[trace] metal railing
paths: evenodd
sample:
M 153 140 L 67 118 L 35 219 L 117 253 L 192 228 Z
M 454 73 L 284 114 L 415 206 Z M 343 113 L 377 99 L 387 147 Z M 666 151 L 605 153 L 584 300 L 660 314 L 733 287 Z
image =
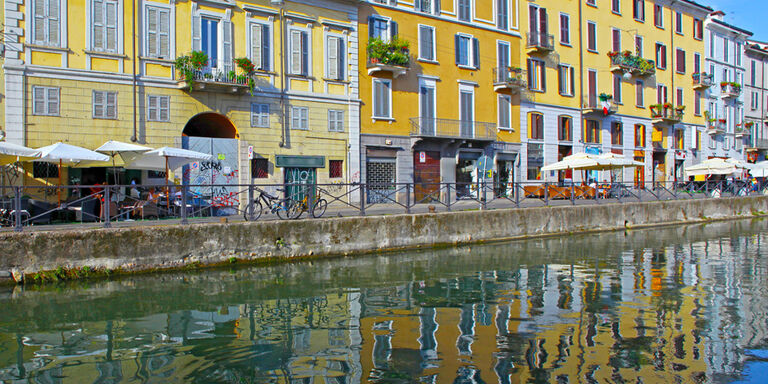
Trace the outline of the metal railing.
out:
M 512 89 L 521 89 L 527 87 L 526 83 L 526 71 L 519 68 L 511 67 L 497 67 L 493 68 L 493 86 L 503 86 Z
M 410 119 L 411 131 L 409 135 L 419 137 L 458 138 L 491 141 L 496 140 L 497 136 L 496 134 L 497 128 L 495 123 L 464 120 L 460 120 L 436 118 L 415 117 Z
M 248 86 L 249 76 L 238 69 L 232 64 L 223 64 L 217 67 L 207 67 L 200 70 L 193 70 L 193 81 L 200 83 L 206 83 L 232 85 Z
M 622 71 L 627 72 L 641 76 L 649 76 L 655 74 L 655 62 L 652 60 L 645 59 L 639 56 L 635 55 L 628 51 L 622 52 L 611 52 L 609 55 L 612 67 L 619 67 Z
M 526 48 L 534 48 L 542 50 L 547 50 L 549 51 L 554 50 L 554 37 L 552 34 L 548 34 L 540 32 L 528 32 L 526 42 Z
M 741 93 L 741 86 L 739 86 L 729 83 L 724 83 L 726 84 L 721 84 L 721 96 L 726 97 L 738 97 Z
M 702 73 L 693 73 L 692 76 L 694 87 L 711 87 L 714 83 L 714 77 L 712 74 Z
M 768 139 L 762 138 L 758 138 L 753 136 L 751 140 L 752 147 L 755 148 L 764 149 L 768 149 Z
M 707 128 L 706 132 L 711 135 L 716 134 L 720 134 L 725 133 L 727 129 L 726 122 L 727 121 L 721 120 L 715 120 L 711 121 L 708 121 Z
M 680 122 L 683 118 L 683 110 L 674 108 L 651 108 L 651 119 L 659 119 L 672 122 Z
M 603 101 L 600 100 L 598 96 L 584 96 L 582 103 L 582 107 L 585 112 L 590 113 L 595 113 L 597 112 L 604 113 L 603 108 Z M 607 114 L 615 114 L 618 110 L 618 103 L 612 99 L 608 101 L 608 105 Z
M 593 183 L 517 182 L 431 183 L 269 184 L 221 185 L 177 185 L 167 188 L 155 185 L 129 186 L 64 186 L 60 187 L 14 186 L 2 187 L 11 194 L 0 198 L 0 230 L 22 231 L 31 226 L 46 230 L 56 230 L 82 226 L 99 227 L 118 227 L 157 223 L 177 224 L 219 222 L 225 217 L 233 222 L 255 217 L 253 201 L 263 192 L 272 196 L 277 203 L 270 207 L 261 206 L 260 219 L 277 219 L 281 214 L 275 210 L 290 202 L 303 202 L 303 217 L 336 217 L 372 214 L 425 213 L 444 211 L 616 203 L 721 197 L 737 197 L 768 194 L 767 183 L 750 183 L 740 180 L 722 181 L 613 182 Z M 311 207 L 322 201 L 322 212 L 313 212 Z M 60 192 L 63 199 L 61 203 L 55 201 Z

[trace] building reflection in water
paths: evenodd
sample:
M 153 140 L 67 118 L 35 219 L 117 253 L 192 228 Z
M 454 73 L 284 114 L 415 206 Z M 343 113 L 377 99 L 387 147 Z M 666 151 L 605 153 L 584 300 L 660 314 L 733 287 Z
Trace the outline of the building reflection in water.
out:
M 0 380 L 40 383 L 205 382 L 355 383 L 360 382 L 481 383 L 556 382 L 704 382 L 740 374 L 744 368 L 746 348 L 765 349 L 768 338 L 765 290 L 768 267 L 761 248 L 766 238 L 765 233 L 737 233 L 707 238 L 678 236 L 659 241 L 650 232 L 644 239 L 622 239 L 623 234 L 542 240 L 414 254 L 373 259 L 356 267 L 328 265 L 348 271 L 375 269 L 370 278 L 335 280 L 330 273 L 311 289 L 301 289 L 302 281 L 293 282 L 296 289 L 267 289 L 246 300 L 248 278 L 221 281 L 214 303 L 198 296 L 197 304 L 166 312 L 149 310 L 140 316 L 104 320 L 61 316 L 36 329 L 17 323 L 0 321 Z M 46 300 L 47 294 L 33 291 L 0 301 L 19 308 Z M 200 284 L 222 278 L 214 272 L 202 275 Z M 168 289 L 178 293 L 186 289 L 182 284 Z

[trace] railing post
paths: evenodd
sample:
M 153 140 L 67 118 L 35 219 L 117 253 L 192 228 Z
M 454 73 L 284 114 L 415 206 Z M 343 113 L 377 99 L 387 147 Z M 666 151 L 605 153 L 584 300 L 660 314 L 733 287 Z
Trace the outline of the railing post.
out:
M 612 182 L 609 191 L 613 191 L 616 190 L 616 187 L 614 186 L 618 185 L 617 200 L 620 204 L 621 202 L 621 197 L 622 189 L 622 185 L 614 182 Z
M 451 184 L 449 183 L 447 183 L 447 187 L 446 202 L 447 210 L 450 211 L 451 211 Z
M 104 202 L 103 204 L 104 208 L 104 212 L 103 212 L 105 220 L 104 224 L 104 228 L 110 228 L 111 226 L 111 221 L 110 214 L 111 216 L 110 207 L 110 188 L 109 186 L 105 186 L 104 191 L 105 191 L 104 196 Z
M 18 187 L 14 187 L 15 195 L 14 200 L 15 210 L 14 208 L 15 218 L 15 226 L 14 231 L 19 232 L 23 231 L 21 216 L 22 218 L 21 201 L 21 187 L 17 186 Z
M 705 179 L 705 194 L 708 198 L 709 192 L 709 179 Z
M 513 193 L 515 200 L 515 204 L 516 208 L 519 208 L 520 206 L 520 196 L 519 191 L 520 185 L 517 183 L 513 183 Z
M 182 191 L 181 198 L 181 224 L 188 224 L 187 211 L 187 186 L 184 182 L 181 187 Z M 249 196 L 249 202 L 252 201 Z
M 574 198 L 575 193 L 575 189 L 573 181 L 571 181 L 570 190 L 570 198 L 572 205 L 575 205 L 575 196 Z
M 481 184 L 480 183 L 481 191 L 480 197 L 481 199 L 481 209 L 486 211 L 487 207 L 487 202 L 486 185 L 485 176 L 483 173 Z
M 406 183 L 406 209 L 406 213 L 409 214 L 411 213 L 411 202 L 410 183 Z
M 365 184 L 361 183 L 359 185 L 360 211 L 360 215 L 365 217 Z
M 548 206 L 549 201 L 548 184 L 549 184 L 548 182 L 544 182 L 544 198 L 545 206 Z

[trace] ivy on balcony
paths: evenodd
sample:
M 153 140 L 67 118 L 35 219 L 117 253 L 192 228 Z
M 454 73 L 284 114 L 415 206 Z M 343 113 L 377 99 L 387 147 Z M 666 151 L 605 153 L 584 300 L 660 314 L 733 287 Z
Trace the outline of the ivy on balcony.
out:
M 684 109 L 685 111 L 685 106 L 674 106 L 670 103 L 665 103 L 663 104 L 656 104 L 650 105 L 651 117 L 653 119 L 659 119 L 679 121 L 682 120 Z
M 408 67 L 410 62 L 409 42 L 400 38 L 396 37 L 387 42 L 377 37 L 369 39 L 367 46 L 368 63 L 404 67 Z
M 655 62 L 652 60 L 648 60 L 636 55 L 629 51 L 620 52 L 614 51 L 607 54 L 610 58 L 612 67 L 619 67 L 624 71 L 633 73 L 642 76 L 647 76 L 655 73 Z
M 195 82 L 196 72 L 202 71 L 202 69 L 208 65 L 208 58 L 207 54 L 201 51 L 193 51 L 188 55 L 183 55 L 178 57 L 175 61 L 175 68 L 179 71 L 180 75 L 192 90 Z

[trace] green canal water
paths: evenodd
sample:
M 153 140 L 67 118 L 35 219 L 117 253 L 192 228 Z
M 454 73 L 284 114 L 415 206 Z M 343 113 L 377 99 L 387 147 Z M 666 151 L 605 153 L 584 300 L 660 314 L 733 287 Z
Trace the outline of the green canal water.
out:
M 151 275 L 54 285 L 0 288 L 0 382 L 7 383 L 501 383 L 686 383 L 765 382 L 768 378 L 768 221 L 742 221 L 552 238 L 404 253 L 375 255 L 266 267 Z

